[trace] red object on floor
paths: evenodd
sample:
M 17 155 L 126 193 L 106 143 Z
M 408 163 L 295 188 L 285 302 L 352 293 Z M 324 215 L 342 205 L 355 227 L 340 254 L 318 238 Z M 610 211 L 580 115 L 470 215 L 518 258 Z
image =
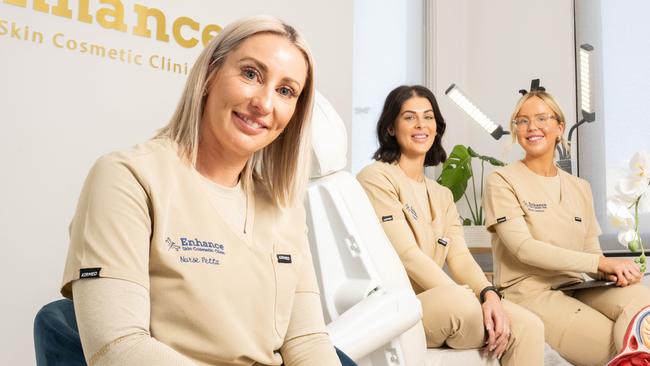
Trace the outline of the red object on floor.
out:
M 606 366 L 650 366 L 650 306 L 646 306 L 639 311 L 633 318 L 628 327 L 625 334 L 623 346 L 621 350 Z

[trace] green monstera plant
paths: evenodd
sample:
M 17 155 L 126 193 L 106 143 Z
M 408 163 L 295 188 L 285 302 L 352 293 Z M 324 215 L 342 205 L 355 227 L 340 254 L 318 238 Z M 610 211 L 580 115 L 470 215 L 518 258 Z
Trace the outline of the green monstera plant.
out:
M 484 225 L 485 220 L 481 203 L 484 187 L 484 175 L 486 162 L 493 166 L 505 166 L 503 162 L 495 158 L 478 154 L 471 147 L 462 145 L 455 145 L 444 164 L 443 164 L 441 173 L 437 180 L 438 183 L 449 188 L 453 195 L 455 203 L 464 197 L 470 210 L 471 217 L 463 218 L 463 225 Z M 481 169 L 479 183 L 479 194 L 477 194 L 477 186 L 474 171 L 472 165 L 473 159 L 480 159 Z M 471 180 L 473 195 L 473 202 L 470 202 L 467 192 L 470 178 Z

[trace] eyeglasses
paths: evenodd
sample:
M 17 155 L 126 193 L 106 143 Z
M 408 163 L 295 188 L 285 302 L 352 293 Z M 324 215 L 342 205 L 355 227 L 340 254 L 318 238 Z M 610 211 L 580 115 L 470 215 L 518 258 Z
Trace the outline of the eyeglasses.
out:
M 548 126 L 548 121 L 551 119 L 557 120 L 556 115 L 548 113 L 550 114 L 538 114 L 534 115 L 532 119 L 535 123 L 538 128 L 544 128 Z M 515 118 L 512 122 L 516 127 L 516 128 L 520 130 L 527 129 L 530 125 L 530 120 L 528 116 L 521 116 Z

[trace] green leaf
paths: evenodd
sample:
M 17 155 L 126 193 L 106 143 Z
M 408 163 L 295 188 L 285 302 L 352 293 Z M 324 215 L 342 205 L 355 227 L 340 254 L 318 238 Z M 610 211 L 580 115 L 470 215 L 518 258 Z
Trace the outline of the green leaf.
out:
M 467 218 L 465 218 L 462 223 L 463 226 L 471 226 L 472 224 L 472 223 L 471 219 Z
M 471 156 L 467 148 L 462 145 L 456 145 L 443 165 L 441 173 L 438 179 L 438 183 L 450 189 L 456 202 L 462 197 L 467 187 L 468 181 L 472 177 L 471 168 Z
M 505 163 L 495 158 L 490 157 L 489 156 L 487 161 L 492 165 L 495 166 L 505 166 Z
M 474 151 L 471 147 L 468 146 L 467 149 L 468 152 L 471 157 L 479 158 L 482 156 L 480 155 Z
M 437 180 L 438 183 L 450 189 L 456 202 L 461 199 L 467 188 L 469 179 L 472 178 L 472 170 L 471 168 L 472 158 L 476 158 L 482 161 L 486 161 L 495 166 L 505 166 L 505 163 L 492 157 L 480 155 L 469 146 L 459 145 L 455 145 L 442 167 L 441 173 Z M 479 182 L 480 192 L 483 192 L 483 181 Z

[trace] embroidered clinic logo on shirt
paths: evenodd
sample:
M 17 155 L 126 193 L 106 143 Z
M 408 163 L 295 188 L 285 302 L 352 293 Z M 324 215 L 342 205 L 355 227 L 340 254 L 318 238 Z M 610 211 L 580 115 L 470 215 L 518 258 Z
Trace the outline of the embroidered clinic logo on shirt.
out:
M 527 207 L 530 212 L 545 212 L 548 207 L 547 203 L 534 203 L 526 201 L 522 201 L 523 205 Z
M 169 237 L 167 237 L 165 241 L 168 251 L 181 252 L 187 255 L 179 255 L 179 259 L 180 263 L 200 264 L 220 265 L 220 260 L 214 257 L 214 255 L 225 255 L 225 246 L 222 244 L 210 241 L 201 240 L 197 238 L 190 239 L 186 237 L 180 237 L 180 245 Z
M 415 220 L 418 220 L 418 216 L 417 213 L 414 208 L 407 203 L 405 204 L 405 208 L 411 215 Z

